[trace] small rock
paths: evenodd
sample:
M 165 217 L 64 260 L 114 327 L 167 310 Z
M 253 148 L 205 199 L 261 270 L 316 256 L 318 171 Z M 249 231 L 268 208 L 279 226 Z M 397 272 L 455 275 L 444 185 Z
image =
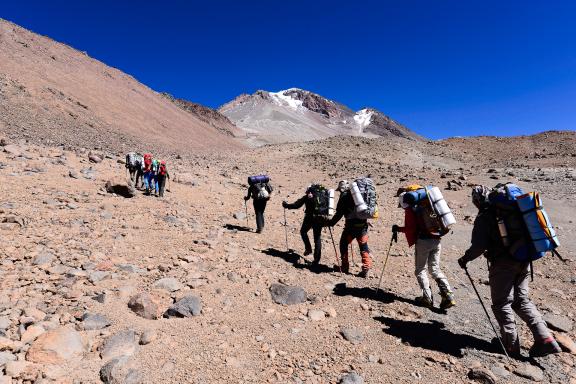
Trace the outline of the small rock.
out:
M 68 175 L 69 175 L 70 178 L 78 179 L 79 177 L 78 173 L 74 170 L 70 170 Z
M 567 335 L 563 334 L 556 334 L 555 337 L 556 340 L 563 351 L 576 355 L 576 345 L 572 339 Z
M 233 218 L 237 219 L 238 220 L 245 220 L 246 218 L 246 214 L 243 212 L 237 212 L 233 214 Z
M 116 333 L 105 340 L 100 354 L 102 359 L 106 361 L 126 356 L 129 357 L 135 353 L 138 345 L 138 339 L 134 330 L 125 330 Z
M 342 328 L 341 331 L 342 336 L 348 341 L 352 343 L 353 344 L 360 344 L 363 340 L 364 338 L 361 332 L 361 331 L 356 328 L 346 327 L 348 328 Z
M 127 373 L 125 378 L 123 384 L 139 384 L 144 382 L 144 378 L 143 376 L 138 370 L 134 369 L 130 369 Z
M 157 335 L 156 331 L 152 330 L 148 330 L 143 332 L 141 336 L 139 341 L 140 345 L 146 345 L 151 343 L 157 339 Z
M 111 325 L 111 323 L 109 319 L 103 315 L 86 313 L 82 318 L 82 328 L 85 330 L 99 330 L 107 327 Z
M 363 384 L 364 380 L 358 373 L 354 372 L 350 372 L 341 377 L 339 384 Z
M 121 370 L 122 366 L 128 361 L 126 357 L 121 358 L 116 358 L 111 360 L 103 366 L 100 370 L 100 377 L 102 381 L 107 384 L 118 384 L 122 383 Z
M 76 331 L 69 328 L 64 327 L 46 332 L 39 336 L 27 352 L 26 359 L 33 362 L 48 364 L 60 364 L 66 361 L 76 358 L 81 357 L 85 351 L 85 347 L 80 334 Z
M 26 344 L 30 343 L 36 339 L 46 331 L 41 325 L 38 325 L 34 324 L 32 325 L 31 325 L 22 333 L 20 341 L 25 344 Z
M 500 364 L 496 364 L 490 367 L 491 372 L 498 377 L 507 378 L 510 376 L 510 372 L 502 365 Z
M 294 286 L 290 286 L 276 283 L 271 285 L 270 290 L 271 295 L 274 302 L 278 304 L 285 305 L 292 305 L 302 303 L 306 301 L 307 296 L 306 292 L 303 288 Z
M 549 314 L 544 315 L 544 319 L 550 328 L 554 330 L 562 332 L 566 332 L 566 333 L 571 331 L 573 327 L 573 321 L 569 318 L 565 316 L 559 315 Z
M 528 364 L 523 364 L 517 368 L 513 371 L 516 375 L 537 382 L 543 381 L 544 377 L 543 371 L 539 368 L 535 366 Z
M 25 361 L 8 361 L 5 366 L 5 372 L 7 376 L 14 378 L 20 378 L 29 380 L 34 377 L 36 372 L 38 371 L 38 367 L 35 366 L 35 364 Z
M 195 296 L 190 295 L 186 296 L 175 303 L 168 309 L 164 315 L 164 317 L 189 317 L 196 316 L 200 315 L 202 308 L 201 300 Z
M 321 321 L 325 319 L 325 312 L 321 310 L 312 309 L 308 311 L 308 318 L 312 321 Z
M 163 278 L 159 280 L 154 283 L 154 288 L 168 290 L 166 291 L 172 292 L 180 290 L 183 288 L 183 284 L 182 284 L 177 280 L 174 278 L 170 278 L 166 277 L 168 278 Z
M 6 363 L 10 361 L 15 361 L 16 359 L 16 355 L 6 351 L 2 351 L 1 353 L 0 351 L 0 369 L 5 366 Z
M 147 293 L 140 293 L 132 297 L 131 297 L 128 303 L 128 307 L 135 313 L 140 316 L 146 319 L 153 320 L 158 319 L 158 305 L 153 301 L 151 296 Z
M 50 265 L 56 257 L 51 253 L 47 251 L 44 251 L 36 256 L 33 260 L 32 263 L 34 265 Z
M 88 158 L 90 162 L 95 163 L 100 163 L 102 162 L 102 158 L 99 156 L 94 154 L 90 154 Z
M 477 382 L 485 384 L 496 384 L 497 380 L 494 374 L 491 372 L 483 368 L 472 368 L 468 373 L 468 378 Z

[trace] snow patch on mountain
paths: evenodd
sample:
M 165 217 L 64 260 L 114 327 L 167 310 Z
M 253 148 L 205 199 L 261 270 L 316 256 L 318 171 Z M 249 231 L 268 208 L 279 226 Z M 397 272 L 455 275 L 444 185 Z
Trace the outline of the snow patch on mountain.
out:
M 290 89 L 277 92 L 270 92 L 269 95 L 273 101 L 277 104 L 281 106 L 286 106 L 286 105 L 292 109 L 297 110 L 302 107 L 303 101 L 295 98 L 287 94 L 287 93 L 295 89 Z
M 362 109 L 355 114 L 354 117 L 356 124 L 363 128 L 367 127 L 371 122 L 373 116 L 375 112 L 367 109 Z

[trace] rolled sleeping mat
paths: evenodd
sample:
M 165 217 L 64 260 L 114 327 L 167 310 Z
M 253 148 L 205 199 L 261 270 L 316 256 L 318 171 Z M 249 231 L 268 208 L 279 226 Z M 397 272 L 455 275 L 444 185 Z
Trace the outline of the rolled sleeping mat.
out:
M 334 189 L 330 189 L 328 190 L 329 198 L 329 203 L 328 212 L 329 216 L 333 216 L 335 213 L 335 191 Z
M 443 198 L 442 200 L 441 200 L 434 202 L 435 211 L 436 211 L 438 215 L 442 216 L 447 214 L 451 212 L 451 211 L 446 202 Z
M 537 192 L 531 192 L 516 198 L 519 208 L 523 214 L 523 218 L 527 229 L 537 252 L 545 252 L 550 251 L 558 247 L 560 244 L 554 229 L 548 216 L 542 205 L 542 202 Z
M 253 176 L 249 176 L 248 179 L 248 184 L 250 185 L 262 183 L 268 183 L 269 181 L 270 180 L 268 175 L 257 175 Z
M 353 200 L 356 207 L 356 212 L 362 212 L 367 210 L 368 208 L 356 182 L 351 183 L 351 191 Z
M 427 194 L 425 189 L 419 189 L 415 191 L 406 192 L 403 196 L 404 196 L 403 202 L 411 206 L 414 205 L 427 198 Z
M 434 186 L 431 186 L 427 187 L 428 194 L 432 203 L 435 203 L 439 201 L 444 199 L 444 198 L 439 188 Z
M 440 217 L 443 225 L 445 228 L 449 228 L 456 223 L 456 220 L 454 216 L 451 212 L 448 213 Z

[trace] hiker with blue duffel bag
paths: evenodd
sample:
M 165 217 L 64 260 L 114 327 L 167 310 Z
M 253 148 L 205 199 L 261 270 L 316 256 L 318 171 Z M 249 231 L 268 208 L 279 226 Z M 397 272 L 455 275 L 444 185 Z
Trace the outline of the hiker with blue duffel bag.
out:
M 469 277 L 467 263 L 484 254 L 489 262 L 489 280 L 493 313 L 500 327 L 501 341 L 508 355 L 521 359 L 521 348 L 515 321 L 515 312 L 529 326 L 534 338 L 534 343 L 529 352 L 531 357 L 538 357 L 561 352 L 560 348 L 533 302 L 529 299 L 529 277 L 532 271 L 532 262 L 542 257 L 549 251 L 556 254 L 559 243 L 537 192 L 524 193 L 516 184 L 498 184 L 494 189 L 483 186 L 475 186 L 472 191 L 472 201 L 479 211 L 474 223 L 470 248 L 458 261 Z

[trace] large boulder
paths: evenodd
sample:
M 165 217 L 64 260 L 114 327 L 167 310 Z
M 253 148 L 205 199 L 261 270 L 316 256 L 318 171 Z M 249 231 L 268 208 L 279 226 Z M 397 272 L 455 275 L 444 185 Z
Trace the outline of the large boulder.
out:
M 189 317 L 196 316 L 200 315 L 202 308 L 201 299 L 195 296 L 190 295 L 186 296 L 178 301 L 169 308 L 164 315 L 166 317 Z
M 26 359 L 31 362 L 49 364 L 61 364 L 69 360 L 82 357 L 85 351 L 85 346 L 82 340 L 80 333 L 70 328 L 63 327 L 46 332 L 38 337 L 31 346 L 26 355 Z
M 148 293 L 140 293 L 132 297 L 131 297 L 128 303 L 128 307 L 136 314 L 146 319 L 154 320 L 158 318 L 158 306 L 156 303 Z
M 105 340 L 101 350 L 101 358 L 106 361 L 119 358 L 132 356 L 136 351 L 139 340 L 134 330 L 125 330 L 116 333 Z
M 105 185 L 105 188 L 108 193 L 113 193 L 117 195 L 122 196 L 126 198 L 130 198 L 135 197 L 137 193 L 135 188 L 131 185 L 123 183 L 118 183 L 111 180 L 108 180 Z
M 276 283 L 271 285 L 270 289 L 270 293 L 273 301 L 278 304 L 287 305 L 292 305 L 302 303 L 307 300 L 307 293 L 303 288 L 295 286 L 290 286 Z

